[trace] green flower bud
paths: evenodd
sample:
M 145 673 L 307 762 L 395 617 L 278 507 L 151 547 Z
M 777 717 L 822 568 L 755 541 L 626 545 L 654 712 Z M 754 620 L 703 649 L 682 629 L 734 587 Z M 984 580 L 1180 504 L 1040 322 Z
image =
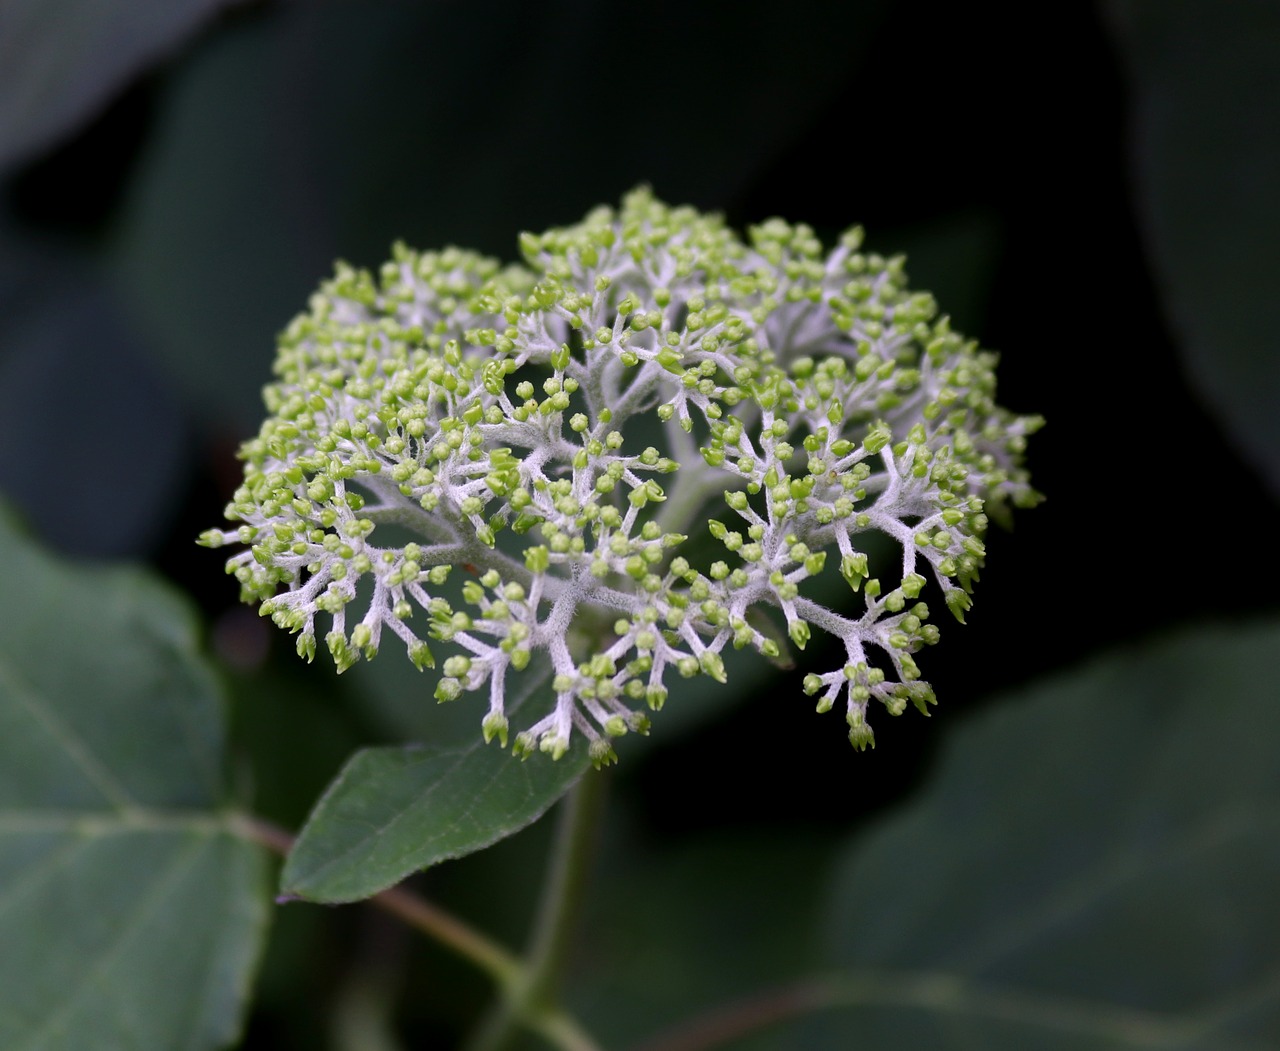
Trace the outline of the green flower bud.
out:
M 370 273 L 342 264 L 281 337 L 266 421 L 243 448 L 244 479 L 227 508 L 230 530 L 205 530 L 197 542 L 226 551 L 243 598 L 297 637 L 298 653 L 310 661 L 320 632 L 341 672 L 393 633 L 418 669 L 434 666 L 432 650 L 410 629 L 417 606 L 427 610 L 427 635 L 448 647 L 435 696 L 450 701 L 485 681 L 514 690 L 535 653 L 572 643 L 578 670 L 556 677 L 557 705 L 514 734 L 513 754 L 565 756 L 572 732 L 586 734 L 593 764 L 616 762 L 609 735 L 643 726 L 667 698 L 662 675 L 726 677 L 724 647 L 750 648 L 783 665 L 820 630 L 851 654 L 843 672 L 806 674 L 805 689 L 825 712 L 846 692 L 855 747 L 874 744 L 864 709 L 876 697 L 892 712 L 934 703 L 911 654 L 939 639 L 920 595 L 935 578 L 952 613 L 962 621 L 985 560 L 987 519 L 1039 501 L 1021 462 L 1027 439 L 1042 420 L 1014 416 L 994 403 L 996 358 L 956 332 L 932 297 L 909 288 L 902 260 L 863 252 L 856 227 L 829 253 L 809 227 L 771 219 L 742 238 L 717 217 L 667 205 L 641 189 L 576 225 L 518 238 L 523 264 L 510 267 L 459 248 L 423 253 L 397 244 L 388 263 Z M 835 549 L 841 576 L 864 598 L 826 607 L 808 578 L 819 577 Z M 859 534 L 870 530 L 907 549 L 870 567 Z M 486 742 L 512 732 L 496 695 L 480 725 Z M 461 566 L 462 610 L 445 600 L 452 564 Z M 739 529 L 706 518 L 721 493 Z M 682 469 L 677 455 L 701 447 L 702 459 Z M 732 556 L 717 560 L 706 533 Z M 503 529 L 529 540 L 503 545 Z M 669 501 L 661 477 L 674 474 Z

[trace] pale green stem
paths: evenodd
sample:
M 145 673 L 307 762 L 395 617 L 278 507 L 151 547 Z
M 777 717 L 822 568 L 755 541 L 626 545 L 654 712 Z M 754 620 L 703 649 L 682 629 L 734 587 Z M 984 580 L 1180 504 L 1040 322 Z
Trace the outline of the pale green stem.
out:
M 504 997 L 468 1045 L 468 1051 L 502 1051 L 521 1027 L 532 1029 L 565 1051 L 599 1051 L 598 1045 L 556 1006 L 555 999 L 588 876 L 606 781 L 601 773 L 589 770 L 565 799 L 522 976 L 514 983 L 504 987 Z

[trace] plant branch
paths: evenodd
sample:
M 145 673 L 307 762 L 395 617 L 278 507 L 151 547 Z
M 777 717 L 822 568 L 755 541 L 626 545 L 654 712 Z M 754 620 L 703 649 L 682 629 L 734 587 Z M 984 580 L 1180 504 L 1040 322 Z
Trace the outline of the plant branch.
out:
M 742 999 L 719 1005 L 635 1046 L 631 1051 L 706 1051 L 759 1031 L 792 1017 L 830 1005 L 830 991 L 822 981 L 810 981 L 763 991 Z
M 530 970 L 527 996 L 529 1003 L 539 1003 L 554 996 L 565 962 L 590 870 L 607 783 L 604 773 L 589 770 L 570 791 L 557 831 L 552 861 L 539 907 L 534 934 L 527 958 Z
M 521 980 L 503 991 L 507 993 L 467 1047 L 472 1051 L 499 1051 L 506 1046 L 520 1026 L 528 1026 L 567 1051 L 596 1051 L 597 1045 L 555 1006 L 555 997 L 587 879 L 606 782 L 602 774 L 590 771 L 576 783 L 564 803 Z
M 519 985 L 525 969 L 514 954 L 424 898 L 401 887 L 393 887 L 370 898 L 369 903 L 398 918 L 409 926 L 434 939 L 486 972 L 504 989 Z M 233 831 L 241 837 L 266 847 L 281 856 L 286 856 L 293 846 L 294 837 L 282 828 L 255 816 L 237 815 L 232 824 Z
M 794 1017 L 817 1010 L 866 1006 L 907 1008 L 942 1015 L 995 1019 L 1127 1046 L 1170 1046 L 1204 1037 L 1200 1021 L 1192 1016 L 1168 1016 L 1089 1000 L 1035 993 L 1008 987 L 979 985 L 958 975 L 939 972 L 885 971 L 866 970 L 815 976 L 717 1006 L 633 1047 L 631 1051 L 709 1051 Z

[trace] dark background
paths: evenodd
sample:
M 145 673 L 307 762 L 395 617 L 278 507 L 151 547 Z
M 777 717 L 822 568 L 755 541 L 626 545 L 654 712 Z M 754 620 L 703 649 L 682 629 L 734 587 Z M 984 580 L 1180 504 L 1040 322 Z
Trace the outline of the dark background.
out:
M 1276 75 L 1265 44 L 1280 25 L 1274 4 L 1171 3 L 980 5 L 889 0 L 838 5 L 802 0 L 781 7 L 756 3 L 544 4 L 277 3 L 176 5 L 164 18 L 139 3 L 125 26 L 54 24 L 55 3 L 0 22 L 0 221 L 0 488 L 48 544 L 70 555 L 147 561 L 199 603 L 230 683 L 236 730 L 260 810 L 293 826 L 352 747 L 402 736 L 404 725 L 354 687 L 295 660 L 290 641 L 238 606 L 219 557 L 192 544 L 220 515 L 238 476 L 235 445 L 257 428 L 257 392 L 269 374 L 273 339 L 338 257 L 376 267 L 397 237 L 424 248 L 456 242 L 511 259 L 517 231 L 567 223 L 645 181 L 665 200 L 722 212 L 738 228 L 774 215 L 811 223 L 828 242 L 856 221 L 876 251 L 908 253 L 913 285 L 932 290 L 961 329 L 1001 353 L 1000 402 L 1049 419 L 1029 447 L 1033 481 L 1048 500 L 989 538 L 990 555 L 967 627 L 950 626 L 921 664 L 941 699 L 934 719 L 878 717 L 876 751 L 852 753 L 837 715 L 815 718 L 798 679 L 761 674 L 757 694 L 655 725 L 652 739 L 624 760 L 615 791 L 633 836 L 656 851 L 723 827 L 845 829 L 911 793 L 949 727 L 1006 689 L 1179 625 L 1239 620 L 1277 607 L 1278 562 L 1272 552 L 1280 477 L 1276 414 L 1280 369 L 1270 331 L 1278 257 Z M 321 934 L 287 918 L 270 958 L 250 1040 L 309 1047 L 307 1024 L 288 1018 L 291 999 L 325 989 L 353 945 L 384 962 L 407 950 L 393 933 L 346 917 Z M 479 887 L 503 886 L 502 859 L 534 855 L 542 830 L 497 858 L 459 864 L 436 877 L 433 894 L 493 914 Z M 462 981 L 459 1004 L 481 995 L 428 954 L 411 958 L 437 981 Z M 439 1006 L 405 1011 L 421 1033 L 452 1032 Z M 520 892 L 506 888 L 496 926 L 519 932 Z M 281 976 L 306 956 L 298 986 Z M 38 56 L 53 56 L 43 84 Z

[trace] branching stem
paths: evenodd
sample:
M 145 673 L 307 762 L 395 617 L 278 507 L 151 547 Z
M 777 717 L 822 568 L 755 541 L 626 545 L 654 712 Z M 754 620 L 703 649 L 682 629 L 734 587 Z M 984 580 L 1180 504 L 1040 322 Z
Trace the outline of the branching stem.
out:
M 846 1008 L 904 1008 L 939 1017 L 963 1017 L 1019 1024 L 1061 1034 L 1083 1042 L 1135 1047 L 1169 1047 L 1204 1039 L 1204 1018 L 1191 1015 L 1166 1015 L 1094 1001 L 971 982 L 959 975 L 941 972 L 857 970 L 812 976 L 787 985 L 759 991 L 742 999 L 717 1006 L 633 1047 L 631 1051 L 711 1051 L 791 1019 L 817 1011 Z
M 468 1051 L 501 1051 L 523 1024 L 563 1047 L 575 1051 L 598 1051 L 597 1045 L 555 1006 L 555 998 L 587 880 L 606 783 L 603 774 L 589 770 L 565 799 L 529 947 L 519 982 L 503 988 L 505 995 L 468 1046 Z
M 506 1045 L 520 1027 L 532 1030 L 562 1051 L 601 1051 L 577 1021 L 553 1002 L 586 883 L 605 785 L 604 776 L 590 771 L 566 797 L 527 957 L 521 962 L 513 953 L 425 899 L 399 886 L 370 897 L 372 904 L 447 947 L 488 974 L 499 988 L 502 999 L 471 1045 L 477 1051 L 494 1051 Z M 233 833 L 285 857 L 296 841 L 290 833 L 267 820 L 249 815 L 234 815 L 229 824 Z
M 520 983 L 525 968 L 514 954 L 424 898 L 401 887 L 394 887 L 372 897 L 369 902 L 437 941 L 487 973 L 502 987 L 513 987 Z M 288 855 L 295 838 L 283 829 L 261 818 L 243 814 L 234 821 L 233 828 L 236 833 L 246 839 L 264 846 L 282 856 Z

